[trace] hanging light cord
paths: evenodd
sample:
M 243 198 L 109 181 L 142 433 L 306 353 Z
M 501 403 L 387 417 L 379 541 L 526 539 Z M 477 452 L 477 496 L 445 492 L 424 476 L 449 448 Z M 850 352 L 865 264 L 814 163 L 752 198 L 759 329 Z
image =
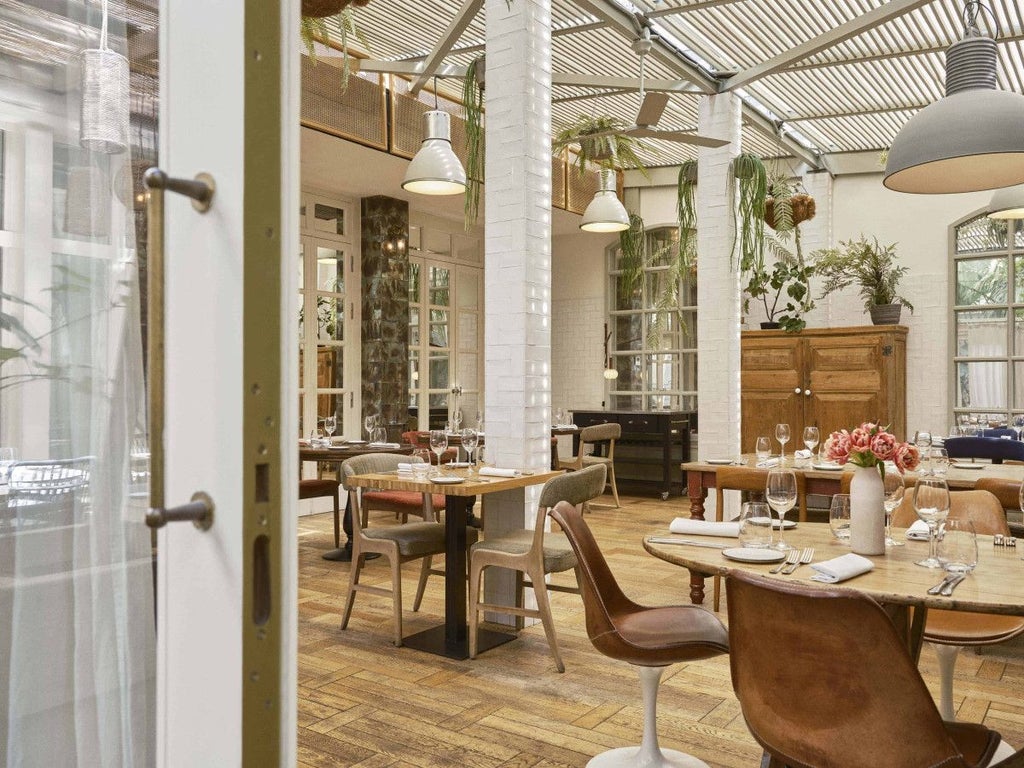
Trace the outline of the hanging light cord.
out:
M 989 6 L 979 0 L 968 0 L 965 3 L 962 19 L 969 35 L 978 35 L 982 34 L 978 23 L 978 19 L 980 12 L 984 11 L 991 20 L 995 31 L 994 38 L 998 38 L 1001 33 L 998 18 Z
M 108 31 L 108 0 L 102 0 L 101 5 L 101 12 L 102 16 L 101 23 L 100 50 L 109 50 L 107 45 Z

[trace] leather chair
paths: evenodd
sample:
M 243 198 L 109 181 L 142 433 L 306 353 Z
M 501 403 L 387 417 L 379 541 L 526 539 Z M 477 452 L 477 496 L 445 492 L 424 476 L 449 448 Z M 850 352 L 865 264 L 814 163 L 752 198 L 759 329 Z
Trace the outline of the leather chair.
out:
M 986 490 L 996 496 L 1005 511 L 1017 511 L 1021 510 L 1020 495 L 1021 482 L 1000 478 L 982 477 L 975 484 L 975 490 Z M 1010 531 L 1015 537 L 1024 537 L 1024 524 L 1007 520 Z
M 427 450 L 430 454 L 430 463 L 434 465 L 450 463 L 456 461 L 458 457 L 458 448 L 454 446 L 448 448 L 441 454 L 439 462 L 437 455 L 431 450 L 430 443 L 430 435 L 429 431 L 422 431 L 412 430 L 401 433 L 404 441 L 418 449 L 421 448 Z
M 621 438 L 621 425 L 617 423 L 605 423 L 582 428 L 579 432 L 579 454 L 568 459 L 560 459 L 558 468 L 570 470 L 579 470 L 585 467 L 600 464 L 606 466 L 613 495 L 615 509 L 620 507 L 614 468 L 614 453 L 615 441 Z M 586 446 L 605 442 L 608 446 L 607 455 L 586 454 Z
M 945 439 L 944 446 L 950 459 L 989 459 L 994 464 L 1000 464 L 1005 460 L 1024 461 L 1024 442 L 1011 439 L 973 436 L 969 437 L 951 437 Z
M 325 479 L 304 479 L 299 481 L 298 496 L 300 500 L 325 497 L 332 498 L 333 502 L 334 548 L 340 548 L 341 519 L 339 495 L 340 481 L 333 479 Z
M 673 663 L 703 659 L 730 652 L 727 630 L 713 613 L 697 605 L 646 607 L 634 603 L 623 594 L 581 513 L 568 503 L 559 502 L 549 514 L 561 526 L 577 557 L 577 570 L 585 612 L 587 632 L 594 647 L 606 656 L 635 665 L 639 670 L 644 711 L 644 727 L 641 745 L 610 750 L 592 759 L 587 766 L 665 766 L 674 765 L 699 767 L 707 764 L 681 752 L 659 749 L 656 727 L 656 700 L 659 681 L 666 666 Z
M 1024 617 L 932 609 L 928 611 L 923 638 L 934 645 L 938 657 L 940 676 L 940 698 L 939 709 L 944 720 L 956 720 L 952 699 L 953 675 L 957 656 L 962 646 L 977 646 L 995 644 L 1008 640 L 1024 632 Z M 950 492 L 951 503 L 949 519 L 971 519 L 978 534 L 1009 534 L 1003 507 L 994 495 L 984 490 Z M 893 513 L 892 524 L 896 527 L 909 527 L 917 518 L 913 508 L 913 493 L 907 493 L 902 503 Z
M 980 724 L 944 722 L 894 625 L 881 606 L 864 594 L 848 588 L 816 588 L 730 570 L 728 611 L 731 648 L 730 660 L 732 683 L 750 733 L 770 758 L 769 766 L 797 768 L 967 768 L 1024 766 L 1024 753 L 1003 759 L 1013 752 L 995 732 Z
M 603 494 L 607 472 L 603 465 L 595 465 L 576 472 L 559 475 L 547 481 L 542 489 L 533 530 L 518 530 L 486 538 L 471 546 L 470 553 L 470 581 L 469 658 L 476 658 L 479 615 L 482 610 L 540 619 L 558 672 L 564 672 L 564 664 L 560 656 L 547 592 L 551 591 L 579 593 L 579 588 L 545 583 L 545 575 L 575 569 L 577 560 L 564 534 L 545 533 L 547 511 L 561 500 L 578 507 Z M 516 606 L 479 603 L 483 571 L 490 566 L 516 570 Z M 537 609 L 523 607 L 523 592 L 526 587 L 534 588 L 537 604 Z

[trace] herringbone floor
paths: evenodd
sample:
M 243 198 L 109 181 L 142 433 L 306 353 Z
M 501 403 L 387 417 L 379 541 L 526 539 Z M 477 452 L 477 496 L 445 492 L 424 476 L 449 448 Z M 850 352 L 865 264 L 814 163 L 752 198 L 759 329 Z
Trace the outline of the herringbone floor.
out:
M 331 520 L 328 514 L 301 518 L 299 529 L 299 766 L 419 767 L 538 768 L 585 765 L 592 756 L 609 748 L 639 743 L 642 717 L 636 673 L 630 666 L 597 654 L 586 637 L 581 600 L 578 595 L 552 593 L 555 622 L 566 668 L 564 675 L 555 670 L 540 625 L 523 630 L 519 639 L 468 661 L 452 661 L 391 645 L 391 606 L 387 598 L 358 594 L 349 630 L 338 630 L 349 565 L 321 560 L 320 554 L 331 545 Z M 658 723 L 662 745 L 696 755 L 713 767 L 758 766 L 760 752 L 746 729 L 730 685 L 728 657 L 672 666 L 666 671 L 659 697 Z M 595 508 L 587 518 L 626 593 L 642 604 L 688 602 L 687 572 L 648 556 L 639 543 L 644 534 L 664 531 L 674 515 L 688 514 L 684 501 L 623 498 L 621 509 Z M 963 651 L 956 667 L 955 693 L 959 719 L 985 722 L 1016 747 L 1024 744 L 1024 642 L 981 652 Z M 410 563 L 403 578 L 406 634 L 437 624 L 443 613 L 443 584 L 432 578 L 420 613 L 409 612 L 418 565 Z M 936 656 L 926 647 L 919 666 L 930 689 L 937 693 Z M 384 560 L 368 563 L 362 580 L 387 584 L 389 579 Z

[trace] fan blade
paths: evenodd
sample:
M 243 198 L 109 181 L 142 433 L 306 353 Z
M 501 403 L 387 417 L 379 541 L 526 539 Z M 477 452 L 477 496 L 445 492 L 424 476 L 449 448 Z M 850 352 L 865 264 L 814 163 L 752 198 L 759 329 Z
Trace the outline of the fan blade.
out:
M 656 125 L 660 119 L 666 107 L 669 100 L 669 93 L 658 92 L 656 93 L 646 93 L 635 121 L 637 126 L 642 127 L 652 127 Z
M 721 147 L 729 143 L 725 140 L 685 131 L 657 130 L 639 126 L 625 132 L 631 136 L 684 143 L 713 148 Z

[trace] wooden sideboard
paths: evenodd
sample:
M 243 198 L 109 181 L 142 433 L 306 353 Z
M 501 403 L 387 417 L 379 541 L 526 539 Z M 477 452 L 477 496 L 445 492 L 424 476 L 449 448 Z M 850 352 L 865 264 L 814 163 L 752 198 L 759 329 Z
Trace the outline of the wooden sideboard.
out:
M 781 422 L 790 424 L 791 438 L 786 447 L 787 453 L 803 448 L 801 437 L 804 426 L 818 426 L 822 442 L 831 431 L 854 427 L 867 420 L 888 425 L 898 439 L 906 439 L 906 326 L 865 326 L 827 329 L 810 329 L 794 334 L 777 331 L 746 331 L 742 333 L 741 352 L 742 452 L 752 453 L 757 435 L 770 436 L 776 451 L 775 425 Z
M 614 458 L 617 485 L 621 488 L 632 488 L 644 492 L 659 493 L 666 500 L 670 493 L 682 493 L 685 485 L 680 463 L 690 460 L 690 432 L 696 428 L 697 414 L 692 411 L 643 411 L 573 410 L 573 421 L 579 428 L 609 422 L 621 424 L 622 436 L 616 443 Z M 573 440 L 574 455 L 579 452 L 579 437 L 577 432 Z

